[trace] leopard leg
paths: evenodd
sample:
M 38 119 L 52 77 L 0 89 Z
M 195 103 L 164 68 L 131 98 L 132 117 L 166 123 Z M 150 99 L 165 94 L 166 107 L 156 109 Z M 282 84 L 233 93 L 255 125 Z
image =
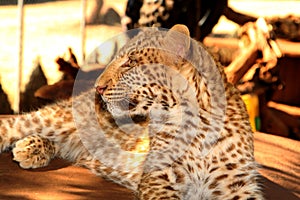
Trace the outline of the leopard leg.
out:
M 56 147 L 54 142 L 40 136 L 36 135 L 32 135 L 24 138 L 16 142 L 15 147 L 14 146 L 12 153 L 13 151 L 14 160 L 18 162 L 21 167 L 25 169 L 32 168 L 37 168 L 46 166 L 49 164 L 50 160 L 54 158 L 56 154 L 56 151 L 57 147 Z
M 168 172 L 164 171 L 151 171 L 153 172 L 145 173 L 143 175 L 141 181 L 138 188 L 138 199 L 143 200 L 151 199 L 154 200 L 166 199 L 171 200 L 180 200 L 182 196 L 180 191 L 178 189 L 172 177 Z

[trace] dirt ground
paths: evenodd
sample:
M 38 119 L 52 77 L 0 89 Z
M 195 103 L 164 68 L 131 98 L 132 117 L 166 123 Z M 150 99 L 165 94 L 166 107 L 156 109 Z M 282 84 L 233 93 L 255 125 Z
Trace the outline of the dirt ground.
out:
M 94 175 L 86 169 L 78 167 L 72 166 L 68 163 L 59 159 L 54 160 L 48 167 L 34 170 L 23 170 L 13 161 L 10 153 L 0 154 L 0 200 L 51 200 L 88 200 L 97 199 L 126 200 L 130 200 L 134 198 L 132 192 L 111 182 L 106 181 Z
M 17 163 L 12 161 L 12 157 L 11 153 L 2 153 L 0 156 L 0 199 L 3 200 L 91 200 L 127 200 L 134 199 L 133 193 L 127 189 L 96 176 L 86 169 L 74 166 L 67 162 L 59 159 L 52 160 L 48 167 L 32 170 L 24 170 L 19 167 Z M 267 200 L 299 200 L 300 194 L 300 166 L 297 165 L 300 158 L 300 153 L 299 146 L 300 142 L 261 133 L 255 133 L 255 156 L 262 168 L 260 172 L 263 176 L 261 179 L 264 193 Z

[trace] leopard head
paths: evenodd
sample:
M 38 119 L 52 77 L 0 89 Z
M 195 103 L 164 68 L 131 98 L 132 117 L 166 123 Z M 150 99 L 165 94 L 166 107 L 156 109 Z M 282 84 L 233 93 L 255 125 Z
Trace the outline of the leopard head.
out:
M 176 100 L 174 96 L 172 100 L 166 97 L 171 93 L 169 86 L 166 85 L 167 68 L 176 71 L 182 68 L 180 64 L 184 62 L 184 55 L 189 49 L 189 32 L 186 26 L 182 25 L 176 25 L 168 31 L 159 31 L 155 28 L 147 28 L 141 32 L 127 44 L 123 47 L 115 58 L 106 68 L 96 81 L 95 86 L 96 89 L 106 103 L 109 111 L 114 114 L 121 113 L 125 113 L 128 111 L 136 111 L 138 103 L 146 113 L 149 107 L 158 99 L 164 99 L 166 107 L 174 104 Z

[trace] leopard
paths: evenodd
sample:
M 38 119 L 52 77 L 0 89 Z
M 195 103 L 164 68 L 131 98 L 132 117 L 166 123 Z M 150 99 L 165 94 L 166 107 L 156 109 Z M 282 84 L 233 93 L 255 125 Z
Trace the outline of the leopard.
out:
M 154 28 L 143 28 L 123 46 L 95 81 L 94 87 L 78 96 L 52 104 L 33 112 L 14 117 L 5 118 L 0 121 L 0 153 L 12 148 L 14 159 L 23 169 L 45 167 L 56 157 L 68 160 L 77 165 L 85 167 L 97 175 L 114 182 L 134 191 L 137 199 L 145 200 L 152 199 L 236 199 L 264 199 L 258 171 L 259 167 L 254 158 L 253 135 L 245 105 L 237 89 L 227 81 L 223 68 L 200 43 L 190 37 L 189 29 L 185 25 L 177 24 L 169 30 Z

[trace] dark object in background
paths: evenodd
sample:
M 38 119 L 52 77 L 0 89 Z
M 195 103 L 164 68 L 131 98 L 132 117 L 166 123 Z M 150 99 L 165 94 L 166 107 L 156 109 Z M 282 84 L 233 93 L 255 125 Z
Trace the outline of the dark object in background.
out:
M 128 0 L 126 7 L 125 14 L 131 19 L 131 23 L 127 24 L 127 28 L 130 29 L 136 28 L 135 27 L 135 25 L 138 21 L 140 17 L 140 8 L 142 7 L 143 3 L 143 1 L 141 0 Z
M 121 18 L 119 14 L 112 8 L 106 8 L 106 6 L 104 6 L 104 4 L 103 0 L 93 0 L 95 1 L 90 1 L 91 5 L 91 10 L 88 10 L 88 14 L 86 18 L 86 24 L 91 25 L 96 24 L 100 24 L 113 25 L 118 24 L 121 22 Z
M 67 99 L 71 97 L 72 95 L 73 88 L 74 84 L 74 80 L 62 80 L 58 82 L 51 85 L 45 85 L 39 88 L 34 94 L 34 96 L 40 99 L 46 100 L 50 102 L 54 102 L 58 100 Z
M 0 114 L 13 114 L 13 111 L 8 100 L 8 98 L 7 94 L 3 91 L 2 86 L 0 83 Z
M 35 68 L 32 73 L 29 81 L 26 86 L 25 90 L 22 94 L 21 92 L 20 103 L 20 112 L 29 112 L 35 110 L 42 107 L 48 103 L 47 101 L 38 98 L 34 96 L 35 91 L 41 87 L 45 85 L 47 85 L 47 79 L 43 71 L 40 63 L 37 59 L 35 66 L 36 64 Z
M 126 14 L 132 21 L 127 25 L 128 29 L 146 26 L 149 27 L 154 26 L 166 28 L 170 28 L 174 25 L 179 23 L 187 25 L 191 33 L 191 36 L 201 41 L 209 34 L 210 34 L 213 28 L 218 22 L 219 18 L 223 15 L 240 25 L 242 25 L 250 21 L 256 21 L 256 18 L 236 12 L 228 7 L 228 0 L 212 0 L 208 1 L 204 0 L 168 0 L 149 2 L 138 0 L 128 0 L 126 10 Z
M 59 67 L 59 71 L 63 72 L 64 74 L 62 79 L 65 80 L 73 80 L 75 79 L 78 72 L 79 68 L 75 67 L 69 62 L 60 57 L 59 57 L 55 60 Z
M 275 33 L 278 38 L 283 38 L 291 41 L 300 42 L 300 17 L 292 15 L 288 15 L 290 16 L 282 17 L 274 17 L 266 20 L 273 26 L 273 29 Z
M 58 70 L 63 73 L 63 75 L 62 79 L 55 83 L 51 85 L 46 84 L 36 89 L 34 93 L 34 96 L 40 99 L 41 99 L 52 102 L 59 100 L 64 99 L 70 98 L 72 96 L 73 88 L 74 83 L 78 72 L 79 72 L 79 67 L 76 56 L 74 54 L 72 50 L 69 46 L 68 51 L 68 59 L 65 59 L 61 57 L 57 57 L 55 61 L 58 65 Z
M 68 55 L 69 59 L 67 60 L 61 57 L 57 57 L 57 59 L 55 60 L 58 65 L 58 70 L 63 73 L 63 77 L 62 80 L 75 80 L 76 77 L 80 67 L 78 64 L 77 59 L 73 52 L 71 47 L 69 47 L 68 50 Z
M 80 67 L 77 62 L 77 59 L 73 52 L 69 46 L 68 51 L 68 59 L 66 59 L 59 57 L 55 60 L 58 65 L 58 70 L 62 72 L 63 76 L 61 80 L 51 85 L 45 85 L 39 88 L 35 91 L 34 96 L 49 102 L 54 102 L 59 100 L 71 98 L 73 95 L 77 95 L 94 87 L 94 83 L 97 77 L 102 73 L 103 69 L 98 69 L 92 70 L 87 72 L 80 70 Z M 75 83 L 75 88 L 73 87 Z

